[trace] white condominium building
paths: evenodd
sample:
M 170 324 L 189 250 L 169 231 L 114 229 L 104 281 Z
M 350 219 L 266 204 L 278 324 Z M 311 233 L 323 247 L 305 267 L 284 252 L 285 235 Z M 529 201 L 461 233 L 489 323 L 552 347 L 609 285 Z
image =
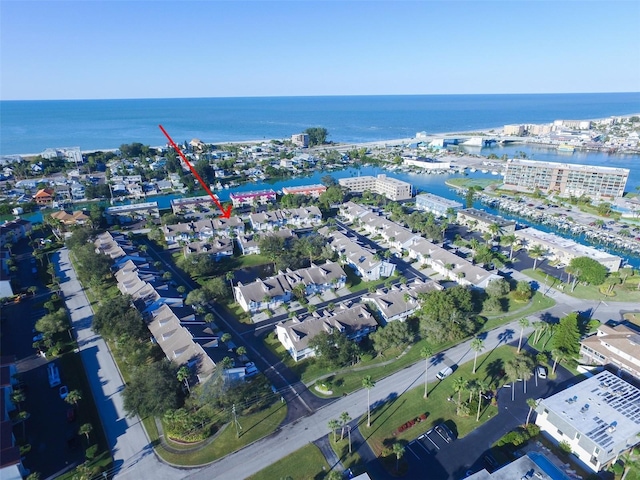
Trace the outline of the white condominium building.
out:
M 351 192 L 360 193 L 368 191 L 382 195 L 391 200 L 402 200 L 411 199 L 413 195 L 413 186 L 409 183 L 393 178 L 388 177 L 383 174 L 375 176 L 368 176 L 354 177 L 339 179 L 339 184 L 344 187 L 348 188 Z
M 512 159 L 507 162 L 504 178 L 504 189 L 526 192 L 533 192 L 538 189 L 544 193 L 556 193 L 562 196 L 572 196 L 579 197 L 583 195 L 596 199 L 605 198 L 615 198 L 623 196 L 630 169 L 573 164 L 568 164 L 517 159 Z

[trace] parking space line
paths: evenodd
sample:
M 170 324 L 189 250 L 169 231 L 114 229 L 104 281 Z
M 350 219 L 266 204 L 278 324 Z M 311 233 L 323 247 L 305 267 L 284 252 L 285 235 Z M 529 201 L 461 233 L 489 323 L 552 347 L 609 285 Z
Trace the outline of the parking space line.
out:
M 420 458 L 411 448 L 411 444 L 407 444 L 407 447 L 410 452 L 418 459 L 420 459 Z
M 429 440 L 436 448 L 437 449 L 439 450 L 441 448 L 430 438 L 429 433 L 433 432 L 431 431 L 427 433 L 426 438 L 429 439 Z
M 420 441 L 418 442 L 421 447 L 429 454 L 431 454 L 431 451 L 426 447 L 422 441 Z

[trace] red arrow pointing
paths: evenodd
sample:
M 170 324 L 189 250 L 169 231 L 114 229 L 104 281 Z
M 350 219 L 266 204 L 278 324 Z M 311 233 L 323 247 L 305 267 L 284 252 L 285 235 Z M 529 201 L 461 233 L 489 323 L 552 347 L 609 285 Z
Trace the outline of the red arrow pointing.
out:
M 203 180 L 181 150 L 172 139 L 161 124 L 159 127 L 168 140 L 170 145 L 173 147 L 183 160 L 204 189 L 212 199 L 213 201 L 222 212 L 221 218 L 230 218 L 231 214 L 232 207 L 233 206 L 229 205 L 226 210 L 224 208 L 220 202 Z

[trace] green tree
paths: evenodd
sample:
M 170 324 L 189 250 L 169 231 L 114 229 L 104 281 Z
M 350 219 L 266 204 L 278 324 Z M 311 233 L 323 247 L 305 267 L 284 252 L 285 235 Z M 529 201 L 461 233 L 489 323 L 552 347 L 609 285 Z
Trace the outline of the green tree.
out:
M 375 386 L 375 382 L 369 374 L 363 378 L 362 383 L 363 387 L 367 389 L 367 427 L 371 427 L 370 406 L 370 390 Z
M 528 426 L 531 414 L 536 407 L 537 407 L 537 403 L 535 399 L 531 398 L 527 398 L 526 402 L 529 407 L 529 411 L 526 420 L 525 426 Z
M 311 147 L 325 144 L 328 134 L 327 128 L 317 127 L 306 128 L 305 132 L 309 137 L 309 146 Z
M 67 397 L 64 399 L 66 403 L 72 404 L 77 407 L 78 403 L 83 399 L 83 396 L 81 391 L 77 389 L 76 389 L 69 391 Z
M 539 245 L 534 245 L 529 251 L 528 253 L 529 257 L 533 258 L 534 260 L 533 270 L 535 270 L 537 266 L 537 261 L 542 258 L 546 254 L 546 250 L 542 247 Z
M 328 425 L 329 429 L 333 432 L 334 438 L 334 442 L 337 442 L 337 429 L 340 428 L 340 423 L 338 420 L 332 419 L 328 421 Z
M 143 418 L 150 415 L 157 416 L 163 415 L 168 410 L 175 409 L 180 406 L 180 385 L 177 379 L 177 368 L 168 361 L 164 360 L 147 365 L 141 366 L 135 373 L 123 391 L 123 397 L 124 407 L 129 416 L 138 415 Z
M 458 399 L 457 404 L 458 408 L 461 404 L 461 395 L 462 391 L 466 389 L 468 386 L 468 382 L 464 377 L 460 376 L 454 379 L 453 383 L 453 387 L 454 391 L 458 394 Z
M 400 470 L 399 469 L 399 462 L 403 455 L 404 455 L 405 449 L 402 444 L 398 442 L 394 442 L 392 448 L 393 452 L 396 456 L 397 461 L 396 464 L 396 471 Z
M 476 420 L 478 423 L 479 419 L 481 410 L 481 406 L 483 395 L 484 392 L 488 390 L 489 387 L 486 381 L 478 379 L 474 382 L 476 382 L 476 387 L 478 394 L 478 404 Z
M 65 308 L 61 308 L 56 311 L 48 314 L 38 320 L 35 325 L 36 330 L 44 334 L 45 337 L 50 337 L 57 333 L 63 332 L 68 328 L 69 324 Z
M 176 374 L 177 376 L 178 381 L 183 383 L 189 392 L 190 394 L 191 390 L 189 383 L 189 380 L 191 376 L 191 371 L 188 366 L 184 365 L 178 369 Z
M 86 436 L 87 440 L 88 443 L 89 441 L 89 436 L 92 431 L 93 431 L 93 427 L 91 423 L 84 423 L 79 429 L 79 434 L 82 434 Z
M 530 300 L 533 292 L 532 287 L 529 281 L 525 280 L 519 280 L 516 285 L 516 290 L 514 296 L 520 301 L 526 301 Z
M 474 196 L 474 190 L 472 189 L 468 189 L 466 194 L 465 195 L 465 208 L 469 209 L 473 208 Z
M 425 385 L 424 392 L 424 397 L 426 400 L 428 393 L 428 365 L 430 357 L 433 355 L 433 349 L 428 345 L 424 345 L 421 349 L 420 354 L 425 360 L 425 374 L 424 381 Z
M 569 264 L 570 269 L 574 272 L 579 281 L 594 285 L 601 285 L 605 281 L 608 272 L 607 268 L 594 259 L 587 257 L 576 257 L 571 260 Z
M 503 235 L 501 241 L 505 244 L 510 247 L 509 261 L 513 259 L 513 248 L 517 241 L 517 237 L 513 234 L 509 234 L 507 235 Z
M 572 312 L 561 319 L 553 331 L 552 342 L 552 348 L 561 354 L 555 357 L 570 358 L 575 358 L 579 354 L 581 334 L 580 336 L 579 318 L 577 312 Z
M 482 351 L 484 348 L 484 341 L 480 338 L 476 337 L 471 341 L 470 346 L 473 351 L 474 351 L 474 362 L 473 369 L 472 373 L 475 374 L 476 372 L 476 366 L 478 353 Z
M 339 440 L 343 440 L 344 436 L 344 431 L 348 424 L 352 419 L 347 411 L 341 413 L 339 419 L 341 427 L 341 439 Z
M 11 393 L 10 397 L 11 401 L 18 407 L 18 411 L 21 412 L 21 406 L 24 401 L 26 401 L 26 395 L 24 391 L 22 390 L 15 390 Z
M 503 278 L 491 280 L 487 285 L 485 291 L 489 296 L 494 297 L 503 297 L 509 293 L 510 289 L 509 283 Z
M 530 323 L 527 318 L 523 317 L 518 322 L 521 329 L 518 346 L 517 353 L 520 353 L 521 348 L 522 344 L 523 334 L 525 328 L 529 327 Z

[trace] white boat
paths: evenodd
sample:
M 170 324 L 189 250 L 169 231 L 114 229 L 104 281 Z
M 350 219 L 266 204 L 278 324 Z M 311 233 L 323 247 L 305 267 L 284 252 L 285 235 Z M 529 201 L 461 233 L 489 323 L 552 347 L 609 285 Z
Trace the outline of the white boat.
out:
M 492 173 L 490 174 L 494 175 L 498 175 L 499 173 L 499 172 L 494 170 L 490 172 Z
M 477 170 L 474 168 L 470 168 L 470 172 L 473 173 L 475 173 Z
M 481 172 L 481 173 L 485 174 L 490 172 L 486 169 L 482 169 Z

